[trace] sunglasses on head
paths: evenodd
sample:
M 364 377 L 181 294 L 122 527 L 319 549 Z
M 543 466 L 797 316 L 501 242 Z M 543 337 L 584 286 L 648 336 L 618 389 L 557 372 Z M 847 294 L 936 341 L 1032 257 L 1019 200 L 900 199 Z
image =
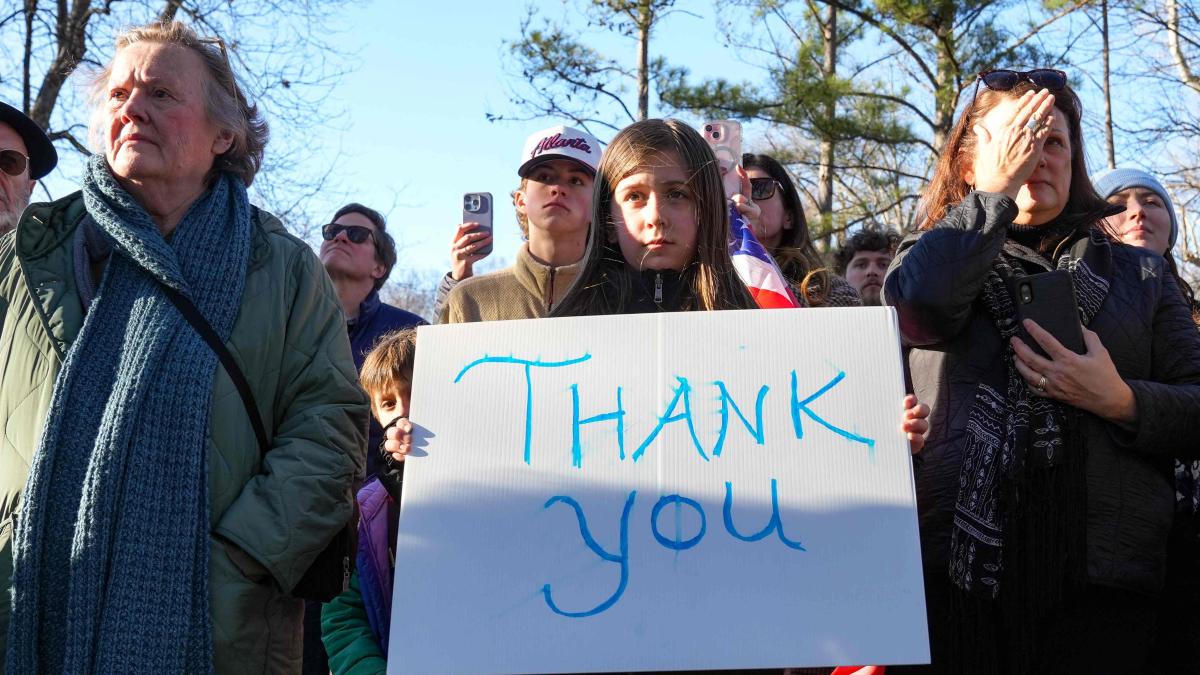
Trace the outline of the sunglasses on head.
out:
M 769 199 L 775 195 L 779 183 L 775 179 L 768 177 L 750 178 L 751 190 L 751 198 L 755 200 L 764 200 Z
M 360 244 L 373 237 L 373 233 L 371 229 L 365 226 L 332 223 L 322 226 L 322 236 L 324 240 L 331 241 L 336 238 L 338 234 L 344 231 L 349 241 L 356 244 Z
M 1008 91 L 1016 87 L 1021 81 L 1028 81 L 1038 88 L 1053 91 L 1059 91 L 1065 88 L 1067 84 L 1067 76 L 1064 71 L 1053 69 L 1037 69 L 1026 71 L 1019 71 L 1003 69 L 980 72 L 977 79 L 990 89 L 996 91 Z
M 0 150 L 0 170 L 11 176 L 20 176 L 25 172 L 28 166 L 29 158 L 17 150 L 9 149 Z

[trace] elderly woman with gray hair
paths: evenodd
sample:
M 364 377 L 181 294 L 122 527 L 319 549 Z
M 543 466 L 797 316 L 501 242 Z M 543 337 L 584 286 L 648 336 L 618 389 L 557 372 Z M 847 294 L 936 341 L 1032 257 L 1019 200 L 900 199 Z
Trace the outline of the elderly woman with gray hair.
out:
M 289 595 L 317 555 L 352 515 L 355 484 L 363 472 L 367 403 L 359 388 L 337 296 L 311 249 L 248 201 L 247 189 L 261 165 L 267 126 L 240 90 L 221 44 L 199 38 L 188 26 L 174 22 L 131 29 L 117 38 L 115 56 L 96 80 L 92 131 L 97 151 L 86 164 L 81 191 L 53 203 L 30 206 L 14 232 L 0 239 L 0 582 L 7 586 L 11 554 L 12 608 L 0 607 L 0 636 L 7 632 L 7 669 L 13 673 L 104 672 L 298 672 L 302 602 Z M 183 313 L 190 303 L 233 357 L 234 368 L 218 367 L 218 355 Z M 242 372 L 251 397 L 238 390 L 230 370 Z

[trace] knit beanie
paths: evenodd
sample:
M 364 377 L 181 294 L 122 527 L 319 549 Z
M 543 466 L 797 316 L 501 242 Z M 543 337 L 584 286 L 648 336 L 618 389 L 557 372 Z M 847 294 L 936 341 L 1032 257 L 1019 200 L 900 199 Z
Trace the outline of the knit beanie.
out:
M 1148 173 L 1138 169 L 1130 168 L 1118 168 L 1101 171 L 1093 175 L 1091 179 L 1098 194 L 1105 199 L 1114 194 L 1135 187 L 1151 190 L 1161 198 L 1169 214 L 1171 226 L 1167 250 L 1170 251 L 1175 245 L 1178 234 L 1178 223 L 1173 203 L 1168 193 L 1158 180 Z

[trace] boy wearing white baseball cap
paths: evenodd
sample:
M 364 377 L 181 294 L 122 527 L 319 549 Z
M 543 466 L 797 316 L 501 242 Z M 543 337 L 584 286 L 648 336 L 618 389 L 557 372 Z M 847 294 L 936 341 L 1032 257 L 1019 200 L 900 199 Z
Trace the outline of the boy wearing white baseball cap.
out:
M 599 141 L 589 133 L 560 125 L 533 133 L 525 142 L 518 170 L 521 186 L 511 194 L 525 241 L 512 268 L 470 279 L 470 265 L 485 256 L 475 253 L 489 243 L 490 232 L 472 230 L 471 224 L 461 225 L 452 246 L 453 270 L 443 280 L 438 293 L 440 323 L 536 318 L 544 317 L 562 297 L 574 279 L 585 250 L 590 222 L 593 181 L 602 151 Z

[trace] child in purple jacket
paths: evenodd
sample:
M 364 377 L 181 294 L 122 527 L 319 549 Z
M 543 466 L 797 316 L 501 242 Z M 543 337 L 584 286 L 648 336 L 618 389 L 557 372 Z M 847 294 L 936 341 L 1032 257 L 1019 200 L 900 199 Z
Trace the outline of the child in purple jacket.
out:
M 389 454 L 380 447 L 381 471 L 358 492 L 360 511 L 358 551 L 355 570 L 347 590 L 323 607 L 321 620 L 323 641 L 329 658 L 330 669 L 334 675 L 385 673 L 394 571 L 394 550 L 403 472 L 403 454 Z M 374 416 L 385 429 L 394 425 L 407 434 L 411 428 L 407 419 L 411 391 L 416 339 L 415 328 L 391 333 L 382 338 L 366 358 L 360 372 L 360 383 L 370 397 Z

